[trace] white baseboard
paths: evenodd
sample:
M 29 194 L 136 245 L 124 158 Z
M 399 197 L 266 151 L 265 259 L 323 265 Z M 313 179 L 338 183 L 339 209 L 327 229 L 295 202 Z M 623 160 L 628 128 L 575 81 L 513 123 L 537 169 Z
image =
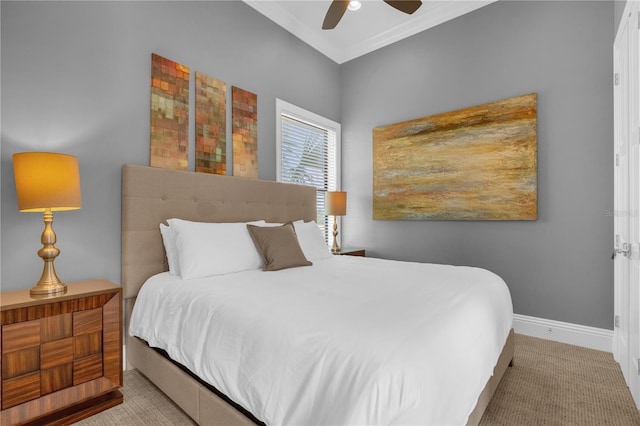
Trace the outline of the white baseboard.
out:
M 521 334 L 584 347 L 608 352 L 612 352 L 613 346 L 613 330 L 609 330 L 563 322 L 533 317 L 518 314 L 514 314 L 514 332 Z

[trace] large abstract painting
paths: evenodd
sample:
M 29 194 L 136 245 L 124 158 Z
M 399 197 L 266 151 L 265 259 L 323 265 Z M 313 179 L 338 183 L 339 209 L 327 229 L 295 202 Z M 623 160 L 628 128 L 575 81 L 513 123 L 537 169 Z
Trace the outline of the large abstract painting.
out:
M 251 92 L 232 86 L 232 130 L 233 152 L 233 175 L 237 176 L 254 178 L 258 178 L 257 135 L 257 95 Z
M 189 82 L 190 74 L 189 67 L 152 53 L 151 104 L 150 159 L 150 166 L 171 169 L 186 170 L 188 165 L 188 123 L 189 101 Z
M 226 86 L 224 82 L 208 76 L 199 72 L 195 72 L 195 136 L 196 140 L 195 155 L 195 171 L 222 175 L 226 175 Z
M 385 220 L 537 220 L 537 97 L 534 93 L 373 129 L 373 218 Z

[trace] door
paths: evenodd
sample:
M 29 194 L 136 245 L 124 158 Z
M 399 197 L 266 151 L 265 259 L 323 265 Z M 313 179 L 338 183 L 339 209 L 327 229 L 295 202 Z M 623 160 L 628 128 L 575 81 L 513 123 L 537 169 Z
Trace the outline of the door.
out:
M 613 354 L 619 364 L 636 404 L 640 409 L 640 230 L 640 110 L 639 106 L 640 90 L 640 36 L 638 28 L 638 6 L 640 2 L 630 1 L 626 6 L 614 44 L 614 148 L 615 152 L 614 199 L 614 285 L 615 321 Z

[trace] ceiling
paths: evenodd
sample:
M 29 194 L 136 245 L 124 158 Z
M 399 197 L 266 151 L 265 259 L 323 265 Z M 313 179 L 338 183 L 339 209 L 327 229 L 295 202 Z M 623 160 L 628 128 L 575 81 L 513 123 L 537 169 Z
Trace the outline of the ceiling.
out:
M 322 22 L 332 0 L 242 0 L 247 4 L 337 63 L 343 63 L 437 25 L 492 3 L 497 0 L 459 0 L 439 1 L 423 0 L 422 6 L 411 16 L 392 8 L 381 0 L 361 0 L 362 6 L 357 12 L 348 10 L 334 30 L 321 30 Z

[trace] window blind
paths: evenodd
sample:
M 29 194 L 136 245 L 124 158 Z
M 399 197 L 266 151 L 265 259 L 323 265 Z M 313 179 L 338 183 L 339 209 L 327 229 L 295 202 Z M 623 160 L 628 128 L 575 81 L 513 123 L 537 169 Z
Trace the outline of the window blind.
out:
M 325 192 L 338 189 L 338 134 L 334 129 L 311 120 L 307 120 L 302 114 L 294 114 L 287 112 L 280 112 L 280 146 L 279 177 L 282 182 L 301 184 L 312 186 L 317 189 L 316 203 L 317 209 L 317 222 L 323 233 L 326 241 L 330 240 L 334 217 L 325 215 Z

